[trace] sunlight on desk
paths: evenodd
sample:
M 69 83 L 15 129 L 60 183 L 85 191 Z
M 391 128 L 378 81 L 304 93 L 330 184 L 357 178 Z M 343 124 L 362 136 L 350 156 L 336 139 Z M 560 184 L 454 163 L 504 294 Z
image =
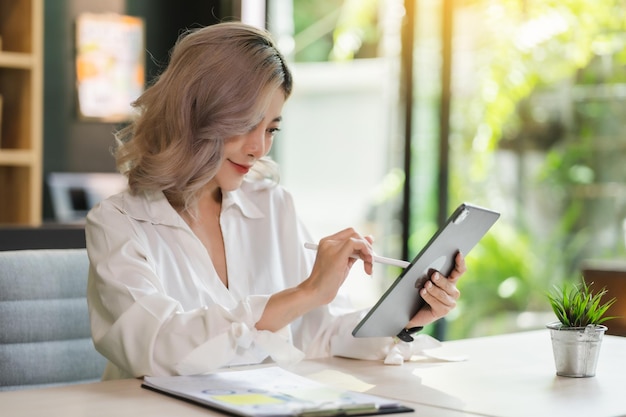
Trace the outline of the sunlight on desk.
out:
M 316 374 L 310 375 L 310 378 L 317 380 L 319 382 L 330 385 L 358 392 L 366 392 L 374 387 L 376 385 L 369 384 L 357 378 L 353 375 L 335 370 L 326 369 Z

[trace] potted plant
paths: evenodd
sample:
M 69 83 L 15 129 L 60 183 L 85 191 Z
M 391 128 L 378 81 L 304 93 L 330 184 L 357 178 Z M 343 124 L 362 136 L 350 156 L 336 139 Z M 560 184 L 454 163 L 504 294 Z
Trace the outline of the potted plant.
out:
M 617 299 L 613 298 L 603 303 L 602 299 L 608 290 L 604 288 L 594 293 L 592 289 L 593 283 L 587 284 L 583 278 L 581 284 L 570 284 L 566 283 L 561 286 L 556 286 L 547 295 L 553 311 L 559 320 L 546 325 L 550 330 L 557 376 L 574 377 L 594 377 L 602 339 L 607 327 L 603 323 L 614 317 L 606 317 L 606 312 Z

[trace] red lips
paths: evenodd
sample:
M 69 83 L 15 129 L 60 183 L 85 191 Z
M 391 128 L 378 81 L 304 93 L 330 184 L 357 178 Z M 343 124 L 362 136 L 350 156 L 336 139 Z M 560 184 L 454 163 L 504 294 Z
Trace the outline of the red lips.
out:
M 241 165 L 229 160 L 229 161 L 237 172 L 241 173 L 243 175 L 247 174 L 251 167 L 252 166 Z

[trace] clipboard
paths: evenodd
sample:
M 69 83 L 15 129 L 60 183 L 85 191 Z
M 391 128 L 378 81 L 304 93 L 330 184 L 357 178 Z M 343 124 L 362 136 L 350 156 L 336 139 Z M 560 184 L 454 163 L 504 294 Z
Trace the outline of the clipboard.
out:
M 230 369 L 202 375 L 186 376 L 145 377 L 141 387 L 231 415 L 243 417 L 311 417 L 356 416 L 411 412 L 415 410 L 400 404 L 394 400 L 353 391 L 338 389 L 298 375 L 277 366 L 267 366 L 258 368 L 234 370 Z
M 455 256 L 460 251 L 465 257 L 500 217 L 500 213 L 492 210 L 467 203 L 461 203 L 409 265 L 402 272 L 353 330 L 352 335 L 356 337 L 369 337 L 400 336 L 409 321 L 425 303 L 419 292 L 434 270 L 438 271 L 446 277 L 451 273 L 455 265 Z

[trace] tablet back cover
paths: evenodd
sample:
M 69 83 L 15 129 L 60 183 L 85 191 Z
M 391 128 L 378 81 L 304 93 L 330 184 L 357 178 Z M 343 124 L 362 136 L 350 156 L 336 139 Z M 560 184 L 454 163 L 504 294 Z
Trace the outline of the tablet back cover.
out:
M 352 332 L 353 336 L 364 337 L 396 336 L 424 304 L 419 292 L 423 285 L 428 279 L 433 270 L 441 272 L 444 276 L 448 276 L 454 268 L 456 253 L 460 251 L 465 257 L 497 220 L 501 214 L 491 210 L 466 203 L 459 206 L 411 263 L 394 282 Z

